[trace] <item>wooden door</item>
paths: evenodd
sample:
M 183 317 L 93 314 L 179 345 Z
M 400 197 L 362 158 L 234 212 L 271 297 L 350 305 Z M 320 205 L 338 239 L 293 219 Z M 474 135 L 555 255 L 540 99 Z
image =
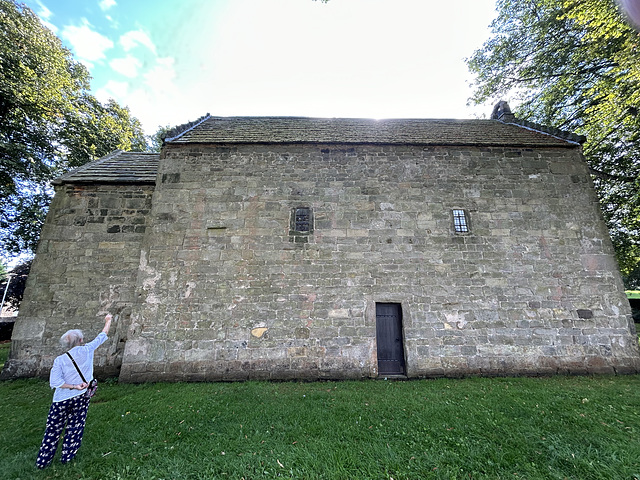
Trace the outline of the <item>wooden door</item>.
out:
M 402 318 L 401 305 L 394 303 L 376 303 L 376 328 L 377 348 L 378 370 L 378 375 L 405 375 L 405 370 L 404 349 L 403 345 Z

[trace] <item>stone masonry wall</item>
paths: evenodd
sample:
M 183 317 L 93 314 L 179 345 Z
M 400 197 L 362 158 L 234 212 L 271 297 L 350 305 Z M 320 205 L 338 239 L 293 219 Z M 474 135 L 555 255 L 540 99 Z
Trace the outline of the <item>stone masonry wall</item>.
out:
M 578 148 L 534 149 L 393 146 L 303 145 L 168 146 L 164 150 L 148 229 L 143 242 L 137 285 L 141 303 L 133 309 L 120 378 L 124 381 L 377 377 L 375 302 L 401 303 L 405 357 L 408 377 L 474 374 L 529 374 L 639 371 L 639 355 L 628 306 L 592 185 Z M 301 237 L 290 234 L 292 210 L 300 206 L 313 208 L 313 234 Z M 451 210 L 461 208 L 469 214 L 471 234 L 454 234 Z
M 93 186 L 66 185 L 57 187 L 55 197 L 50 207 L 37 252 L 27 284 L 24 301 L 14 328 L 10 357 L 2 373 L 3 379 L 30 376 L 48 376 L 54 358 L 63 352 L 58 342 L 64 332 L 73 328 L 82 328 L 87 341 L 93 339 L 103 327 L 105 314 L 108 310 L 119 317 L 107 343 L 95 352 L 95 373 L 99 376 L 117 376 L 120 368 L 131 307 L 135 302 L 135 286 L 140 256 L 140 246 L 151 206 L 152 186 Z

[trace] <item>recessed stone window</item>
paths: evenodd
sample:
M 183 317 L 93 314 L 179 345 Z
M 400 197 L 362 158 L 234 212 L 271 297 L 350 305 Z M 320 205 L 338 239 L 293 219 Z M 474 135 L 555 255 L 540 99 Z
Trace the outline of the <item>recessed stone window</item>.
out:
M 295 209 L 294 218 L 294 230 L 301 233 L 307 233 L 312 230 L 311 225 L 311 209 L 307 207 L 300 207 Z
M 452 209 L 453 220 L 453 224 L 455 233 L 461 234 L 465 234 L 470 233 L 469 221 L 468 216 L 465 210 L 461 209 Z
M 313 233 L 313 210 L 309 207 L 297 207 L 292 209 L 291 216 L 289 236 L 289 240 L 292 242 L 306 243 L 308 240 L 308 236 Z

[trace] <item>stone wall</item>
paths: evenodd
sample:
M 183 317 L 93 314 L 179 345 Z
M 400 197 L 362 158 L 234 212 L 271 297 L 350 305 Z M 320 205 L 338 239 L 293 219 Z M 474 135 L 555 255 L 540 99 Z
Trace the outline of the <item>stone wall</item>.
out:
M 164 149 L 148 228 L 143 243 L 137 284 L 140 301 L 132 310 L 120 379 L 124 381 L 357 378 L 377 376 L 375 302 L 390 302 L 402 305 L 404 346 L 408 377 L 473 374 L 622 373 L 638 371 L 640 357 L 628 306 L 592 184 L 578 148 L 529 149 L 450 147 L 303 145 L 169 146 Z M 313 209 L 313 234 L 300 236 L 291 234 L 291 215 L 297 206 Z M 453 208 L 466 211 L 472 232 L 463 235 L 453 232 Z
M 136 303 L 135 286 L 140 256 L 140 244 L 145 232 L 150 209 L 153 186 L 82 185 L 65 185 L 56 188 L 56 195 L 50 207 L 36 256 L 28 280 L 23 304 L 13 332 L 11 354 L 2 373 L 2 378 L 11 378 L 33 376 L 48 376 L 54 358 L 63 352 L 58 343 L 60 336 L 70 328 L 83 329 L 87 340 L 94 338 L 104 325 L 104 314 L 109 310 L 120 317 L 107 344 L 96 351 L 95 372 L 97 376 L 117 376 L 122 360 L 125 337 L 132 305 Z

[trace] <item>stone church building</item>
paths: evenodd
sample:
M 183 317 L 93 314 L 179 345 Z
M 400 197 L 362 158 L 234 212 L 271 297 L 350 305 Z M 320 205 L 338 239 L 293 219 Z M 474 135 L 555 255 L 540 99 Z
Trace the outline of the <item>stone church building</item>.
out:
M 630 373 L 640 371 L 638 342 L 611 245 L 581 148 L 582 138 L 519 120 L 501 103 L 490 120 L 362 119 L 265 117 L 206 117 L 169 133 L 159 155 L 117 151 L 56 179 L 53 198 L 12 338 L 11 352 L 1 378 L 46 376 L 59 349 L 58 339 L 66 329 L 81 328 L 90 339 L 102 328 L 104 313 L 118 315 L 109 341 L 96 352 L 96 373 L 129 382 L 267 379 L 334 379 L 575 373 Z

